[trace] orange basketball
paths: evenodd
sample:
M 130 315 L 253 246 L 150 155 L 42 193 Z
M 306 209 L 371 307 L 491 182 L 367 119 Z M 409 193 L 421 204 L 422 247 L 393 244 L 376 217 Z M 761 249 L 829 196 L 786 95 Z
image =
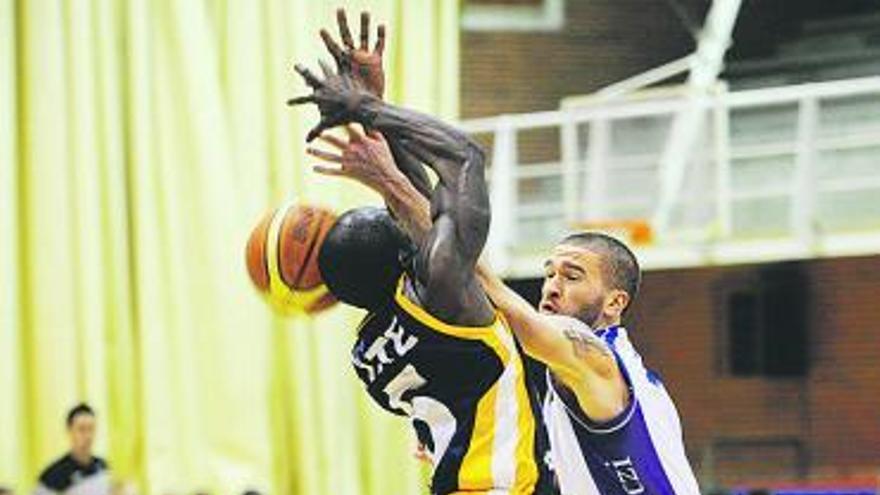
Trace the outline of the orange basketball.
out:
M 336 302 L 322 281 L 318 265 L 318 253 L 323 240 L 337 218 L 333 213 L 324 209 L 302 204 L 290 203 L 265 214 L 253 230 L 247 243 L 246 252 L 247 270 L 254 285 L 268 301 L 272 307 L 284 314 L 313 313 L 329 307 Z

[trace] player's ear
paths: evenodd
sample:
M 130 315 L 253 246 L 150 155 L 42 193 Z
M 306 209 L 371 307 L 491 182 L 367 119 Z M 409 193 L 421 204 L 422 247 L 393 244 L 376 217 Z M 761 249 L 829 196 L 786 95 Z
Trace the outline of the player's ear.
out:
M 620 318 L 630 301 L 630 297 L 627 292 L 619 289 L 612 289 L 605 298 L 604 307 L 605 316 L 610 319 L 615 319 Z

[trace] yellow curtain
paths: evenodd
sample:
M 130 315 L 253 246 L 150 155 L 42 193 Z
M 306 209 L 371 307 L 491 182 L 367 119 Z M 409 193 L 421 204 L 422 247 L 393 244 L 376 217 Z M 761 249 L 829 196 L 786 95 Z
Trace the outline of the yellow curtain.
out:
M 238 493 L 249 486 L 274 494 L 361 494 L 424 493 L 425 475 L 411 456 L 412 438 L 405 421 L 389 416 L 368 401 L 348 362 L 357 311 L 338 308 L 310 320 L 274 318 L 252 289 L 243 266 L 243 244 L 261 212 L 291 196 L 339 210 L 376 198 L 360 188 L 314 175 L 303 153 L 303 136 L 318 117 L 313 109 L 290 110 L 283 101 L 307 90 L 291 70 L 294 59 L 314 65 L 319 56 L 329 60 L 316 34 L 320 26 L 333 27 L 335 6 L 348 6 L 352 28 L 357 29 L 357 13 L 364 7 L 388 25 L 388 98 L 450 119 L 457 112 L 457 0 L 320 1 L 316 0 L 0 0 L 0 404 L 0 482 L 28 493 L 40 469 L 66 449 L 63 415 L 77 401 L 89 401 L 99 412 L 98 453 L 108 458 L 117 479 L 132 480 L 143 494 Z

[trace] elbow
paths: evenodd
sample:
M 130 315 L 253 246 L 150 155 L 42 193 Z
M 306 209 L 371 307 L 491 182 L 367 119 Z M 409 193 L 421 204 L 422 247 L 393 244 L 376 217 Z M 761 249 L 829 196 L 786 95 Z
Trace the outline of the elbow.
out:
M 479 256 L 483 249 L 487 240 L 491 221 L 491 213 L 488 202 L 482 203 L 474 203 L 461 206 L 460 215 L 465 220 L 459 223 L 457 236 L 462 254 L 469 259 L 476 260 Z
M 618 365 L 614 356 L 612 355 L 603 354 L 595 359 L 591 364 L 594 373 L 604 379 L 613 379 L 619 372 Z
M 468 139 L 465 152 L 466 152 L 466 160 L 471 163 L 475 164 L 480 167 L 484 167 L 486 160 L 486 153 L 483 147 L 478 143 L 472 139 Z
M 435 246 L 432 250 L 426 270 L 427 276 L 426 280 L 427 292 L 433 294 L 451 294 L 460 292 L 467 282 L 473 275 L 472 269 L 462 266 L 461 259 L 457 254 L 443 246 Z

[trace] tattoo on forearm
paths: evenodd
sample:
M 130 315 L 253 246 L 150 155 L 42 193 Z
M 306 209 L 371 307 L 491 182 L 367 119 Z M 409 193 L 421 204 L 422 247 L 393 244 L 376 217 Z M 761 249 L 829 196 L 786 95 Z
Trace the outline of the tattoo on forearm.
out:
M 565 336 L 573 345 L 575 353 L 578 357 L 584 357 L 596 352 L 606 356 L 610 355 L 610 351 L 604 341 L 590 331 L 586 330 L 580 330 L 572 328 L 565 328 L 563 332 Z

